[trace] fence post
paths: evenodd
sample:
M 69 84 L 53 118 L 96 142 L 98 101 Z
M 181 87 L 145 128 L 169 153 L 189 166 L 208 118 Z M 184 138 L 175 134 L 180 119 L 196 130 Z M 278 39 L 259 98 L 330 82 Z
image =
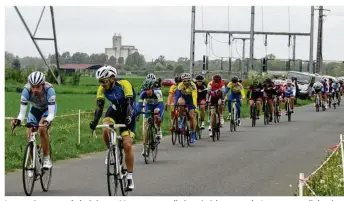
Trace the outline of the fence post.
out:
M 80 146 L 80 132 L 81 134 L 80 130 L 81 128 L 80 129 L 81 125 L 81 120 L 79 119 L 81 119 L 80 115 L 81 117 L 81 112 L 79 109 L 78 118 L 78 143 Z
M 344 160 L 343 145 L 343 134 L 340 134 L 340 144 L 339 144 L 341 151 L 342 166 L 342 172 L 343 176 L 342 174 L 343 181 L 344 183 Z
M 302 197 L 303 195 L 303 191 L 304 181 L 305 183 L 304 178 L 304 173 L 299 173 L 299 196 Z

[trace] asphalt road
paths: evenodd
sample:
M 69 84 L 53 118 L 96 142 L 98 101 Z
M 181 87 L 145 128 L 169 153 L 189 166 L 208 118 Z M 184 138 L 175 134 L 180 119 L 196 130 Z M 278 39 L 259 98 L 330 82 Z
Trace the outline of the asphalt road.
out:
M 325 149 L 339 143 L 339 134 L 343 133 L 344 127 L 344 105 L 336 110 L 330 109 L 325 112 L 316 113 L 313 106 L 306 106 L 296 109 L 291 122 L 287 122 L 287 116 L 282 116 L 281 123 L 264 126 L 262 118 L 257 122 L 257 127 L 252 128 L 249 119 L 243 121 L 243 125 L 238 128 L 238 132 L 230 132 L 228 122 L 222 129 L 220 141 L 212 142 L 208 136 L 208 131 L 203 133 L 204 139 L 198 141 L 191 147 L 182 148 L 180 145 L 172 146 L 170 137 L 165 137 L 159 147 L 158 161 L 154 164 L 146 165 L 141 154 L 142 146 L 135 144 L 135 167 L 134 171 L 135 189 L 130 195 L 141 196 L 291 196 L 297 187 L 298 176 L 300 172 L 304 172 L 306 176 L 317 168 L 326 155 Z M 32 196 L 107 196 L 107 191 L 104 158 L 106 153 L 95 153 L 77 159 L 55 162 L 52 183 L 49 191 L 45 193 L 41 190 L 39 182 L 37 182 Z M 25 196 L 22 185 L 21 171 L 5 175 L 5 196 Z

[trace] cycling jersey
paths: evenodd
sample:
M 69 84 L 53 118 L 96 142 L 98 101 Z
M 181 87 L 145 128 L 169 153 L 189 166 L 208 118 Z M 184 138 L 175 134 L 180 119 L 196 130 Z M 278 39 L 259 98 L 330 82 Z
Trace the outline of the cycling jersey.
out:
M 274 91 L 275 89 L 275 94 L 278 96 L 283 96 L 285 91 L 284 87 L 280 85 L 275 85 Z
M 272 98 L 272 96 L 276 94 L 274 87 L 274 83 L 272 82 L 264 82 L 263 84 L 264 92 L 267 94 L 268 98 Z
M 177 84 L 176 86 L 175 84 L 171 86 L 169 90 L 169 93 L 173 95 L 174 95 L 177 89 Z
M 339 83 L 337 83 L 333 82 L 331 86 L 331 92 L 339 92 L 340 91 L 340 87 Z
M 160 117 L 161 119 L 164 111 L 163 98 L 161 90 L 157 89 L 153 89 L 153 92 L 151 96 L 147 96 L 149 95 L 144 91 L 140 94 L 139 99 L 139 101 L 136 107 L 137 112 L 142 110 L 143 102 L 145 99 L 145 111 L 153 111 L 157 108 L 159 109 L 160 113 Z M 148 115 L 145 114 L 145 119 Z
M 224 98 L 225 84 L 222 80 L 216 87 L 216 83 L 212 81 L 208 83 L 207 90 L 209 92 L 207 92 L 210 96 L 210 100 L 211 104 L 218 104 L 218 100 Z
M 197 90 L 197 103 L 201 103 L 199 102 L 206 99 L 207 91 L 207 86 L 205 82 L 202 82 L 202 85 L 200 86 L 196 84 Z
M 176 90 L 174 104 L 176 105 L 178 101 L 179 98 L 182 97 L 184 98 L 186 104 L 188 105 L 189 109 L 195 109 L 193 108 L 197 107 L 197 88 L 195 84 L 191 80 L 190 83 L 188 87 L 185 86 L 183 82 L 179 83 Z
M 20 112 L 17 118 L 18 119 L 22 121 L 24 120 L 27 107 L 28 103 L 30 103 L 30 111 L 28 115 L 28 118 L 27 123 L 31 123 L 37 125 L 39 121 L 40 121 L 42 117 L 46 117 L 46 120 L 50 122 L 53 120 L 56 113 L 57 106 L 55 101 L 56 97 L 55 91 L 53 87 L 50 83 L 46 82 L 45 83 L 43 89 L 40 94 L 36 95 L 37 94 L 32 93 L 31 86 L 29 83 L 25 85 L 22 91 L 21 96 L 21 103 Z
M 247 96 L 249 99 L 253 99 L 262 98 L 263 96 L 263 91 L 262 93 L 263 88 L 262 84 L 259 83 L 257 86 L 251 85 L 250 86 L 247 91 Z
M 121 132 L 123 136 L 129 135 L 128 128 L 132 131 L 129 136 L 134 137 L 136 128 L 136 124 L 134 119 L 135 115 L 135 103 L 136 95 L 134 90 L 131 84 L 126 80 L 120 78 L 116 78 L 114 85 L 110 90 L 106 90 L 100 85 L 97 92 L 97 96 L 96 96 L 98 100 L 104 100 L 105 98 L 111 102 L 111 103 L 105 115 L 104 121 L 110 121 L 114 120 L 117 123 L 124 123 L 127 116 L 127 98 L 132 98 L 130 105 L 133 109 L 132 120 L 128 126 L 124 128 L 120 128 L 120 132 Z
M 284 94 L 285 97 L 295 97 L 296 93 L 296 88 L 293 82 L 291 85 L 292 86 L 287 86 L 287 83 L 284 88 L 285 89 Z
M 237 94 L 238 96 L 240 93 L 242 97 L 245 98 L 244 90 L 242 85 L 238 82 L 239 83 L 235 83 L 229 82 L 226 88 L 225 89 L 224 95 L 225 93 L 226 95 L 229 91 L 230 89 L 231 93 L 229 94 Z

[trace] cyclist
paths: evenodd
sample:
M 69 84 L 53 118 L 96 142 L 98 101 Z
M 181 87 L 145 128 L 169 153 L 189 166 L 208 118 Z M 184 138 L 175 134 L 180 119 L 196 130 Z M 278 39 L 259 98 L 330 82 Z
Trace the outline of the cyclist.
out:
M 274 89 L 276 94 L 275 94 L 277 97 L 277 102 L 278 108 L 274 108 L 279 110 L 278 113 L 280 117 L 281 115 L 281 113 L 283 105 L 281 104 L 280 104 L 283 99 L 284 93 L 284 89 L 283 85 L 279 80 L 275 80 L 275 83 L 274 81 L 275 88 Z
M 196 121 L 195 114 L 194 110 L 197 109 L 197 88 L 195 84 L 191 81 L 191 75 L 188 73 L 183 73 L 181 76 L 182 82 L 178 84 L 178 86 L 175 95 L 174 105 L 186 105 L 188 110 L 188 116 L 190 121 L 190 125 L 192 132 L 191 138 L 190 142 L 193 143 L 195 142 L 196 132 Z M 179 114 L 183 113 L 184 109 L 185 108 L 181 107 L 177 109 L 180 111 Z M 179 128 L 183 127 L 179 124 Z
M 231 114 L 231 100 L 232 102 L 235 98 L 237 105 L 236 103 L 237 109 L 238 121 L 238 125 L 241 125 L 240 119 L 240 115 L 241 111 L 240 112 L 241 104 L 241 99 L 245 99 L 245 95 L 243 87 L 238 81 L 239 80 L 238 77 L 234 76 L 228 84 L 226 88 L 224 94 L 226 95 L 230 91 L 231 91 L 229 95 L 227 96 L 228 100 L 228 109 L 229 113 L 227 118 L 229 121 Z
M 220 115 L 220 121 L 221 127 L 224 123 L 223 113 L 224 107 L 224 98 L 225 84 L 223 80 L 222 79 L 221 75 L 217 74 L 216 74 L 212 77 L 212 81 L 208 83 L 207 97 L 206 98 L 208 104 L 210 103 L 211 106 L 216 104 L 220 106 L 217 111 Z M 211 126 L 215 120 L 215 119 L 212 118 L 210 119 L 211 123 L 209 126 L 209 132 L 210 130 L 209 136 L 212 137 L 212 133 L 211 131 L 212 127 Z M 210 116 L 212 116 L 212 112 L 215 112 L 211 110 L 210 111 Z
M 333 98 L 336 97 L 336 100 L 339 101 L 340 91 L 340 86 L 338 81 L 336 79 L 332 84 L 332 89 L 331 93 L 332 91 L 332 96 Z
M 253 85 L 250 85 L 247 91 L 247 96 L 246 94 L 248 101 L 249 99 L 250 108 L 252 108 L 254 101 L 256 101 L 257 107 L 256 106 L 257 110 L 256 119 L 259 119 L 260 113 L 260 107 L 263 96 L 263 87 L 261 83 L 260 83 L 258 79 L 255 79 L 252 84 Z M 251 117 L 252 119 L 252 115 L 251 113 Z M 253 110 L 249 110 L 251 111 Z
M 291 112 L 292 113 L 294 113 L 294 98 L 296 94 L 296 89 L 295 85 L 292 81 L 291 79 L 287 79 L 285 87 L 284 95 L 285 99 L 285 103 L 287 103 L 287 98 L 290 98 Z M 287 110 L 287 104 L 285 104 L 285 107 L 286 115 L 288 115 Z
M 267 98 L 270 109 L 270 117 L 269 121 L 272 122 L 273 119 L 272 114 L 274 114 L 274 109 L 275 109 L 273 105 L 273 96 L 276 95 L 276 92 L 274 88 L 274 82 L 272 82 L 271 78 L 266 78 L 263 83 L 264 94 L 264 98 Z M 264 111 L 264 106 L 263 109 Z
M 205 112 L 206 101 L 207 91 L 207 85 L 204 81 L 204 77 L 201 75 L 197 75 L 195 79 L 196 79 L 197 95 L 197 103 L 200 109 L 200 114 L 201 124 L 200 128 L 203 129 L 204 129 L 205 125 L 204 126 Z
M 136 108 L 136 112 L 137 111 L 141 111 L 143 106 L 143 101 L 146 100 L 145 111 L 154 111 L 154 121 L 155 127 L 157 130 L 157 134 L 156 138 L 160 140 L 162 139 L 162 135 L 161 124 L 164 111 L 163 97 L 162 94 L 161 90 L 154 88 L 154 82 L 150 80 L 146 80 L 142 88 L 145 90 L 140 94 L 139 99 L 139 101 Z M 147 137 L 145 136 L 147 135 L 148 119 L 146 113 L 144 116 L 143 131 L 143 140 L 146 144 Z M 142 154 L 144 156 L 146 155 L 146 151 L 144 148 Z M 137 114 L 137 121 L 139 116 L 139 112 Z
M 324 87 L 323 89 L 323 84 L 321 82 L 317 81 L 318 82 L 315 82 L 312 88 L 312 95 L 315 96 L 318 94 L 319 94 L 323 91 Z M 316 106 L 316 102 L 315 101 L 314 106 Z
M 29 124 L 38 126 L 38 124 L 44 124 L 46 127 L 39 127 L 40 138 L 41 146 L 43 150 L 44 157 L 43 164 L 43 168 L 48 169 L 52 168 L 52 163 L 50 158 L 49 139 L 46 133 L 52 122 L 56 114 L 57 109 L 56 98 L 55 90 L 51 84 L 45 81 L 45 75 L 41 72 L 36 71 L 31 73 L 28 77 L 28 83 L 24 87 L 21 94 L 21 100 L 20 111 L 17 119 L 12 120 L 11 125 L 14 126 L 20 125 L 23 120 L 24 120 L 28 104 L 30 103 L 30 107 L 27 122 Z M 27 128 L 27 140 L 28 140 L 32 129 Z
M 327 80 L 324 78 L 322 78 L 321 82 L 323 86 L 322 95 L 323 100 L 325 103 L 325 107 L 327 110 L 328 106 L 328 96 L 329 88 Z
M 169 94 L 167 102 L 165 105 L 165 110 L 167 109 L 168 105 L 172 105 L 174 102 L 174 96 L 177 89 L 178 84 L 182 81 L 180 76 L 176 76 L 175 79 L 175 84 L 172 85 L 169 90 Z M 175 115 L 175 111 L 173 106 L 171 109 L 171 118 L 170 117 L 171 122 L 171 126 L 170 130 L 174 129 L 173 127 L 172 129 L 173 123 L 173 119 L 172 117 L 176 116 Z
M 340 96 L 342 96 L 344 91 L 344 87 L 343 80 L 341 80 L 339 81 L 340 87 Z
M 125 123 L 126 127 L 124 128 L 120 128 L 119 130 L 123 138 L 123 144 L 128 172 L 128 189 L 126 190 L 132 191 L 134 188 L 133 172 L 134 162 L 134 155 L 132 147 L 133 139 L 135 135 L 136 126 L 135 115 L 135 101 L 136 95 L 132 86 L 128 81 L 117 77 L 117 71 L 114 67 L 108 66 L 103 66 L 97 70 L 96 75 L 96 79 L 99 81 L 100 85 L 98 88 L 96 98 L 97 107 L 95 111 L 94 120 L 90 122 L 90 126 L 91 130 L 95 130 L 99 120 L 101 118 L 105 102 L 105 98 L 111 102 L 110 106 L 108 108 L 103 121 L 104 124 L 114 124 L 115 122 L 121 124 Z M 109 147 L 108 129 L 104 128 L 103 131 L 103 140 L 108 149 Z M 107 163 L 107 155 L 106 157 L 105 163 Z

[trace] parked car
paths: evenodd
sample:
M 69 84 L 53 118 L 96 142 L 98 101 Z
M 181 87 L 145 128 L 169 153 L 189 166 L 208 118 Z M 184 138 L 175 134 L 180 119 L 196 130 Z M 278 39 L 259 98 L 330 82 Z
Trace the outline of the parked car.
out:
M 311 93 L 312 87 L 315 82 L 316 75 L 306 72 L 289 71 L 286 78 L 290 79 L 293 77 L 297 78 L 297 83 L 299 90 L 297 94 L 297 97 L 303 99 L 309 98 L 311 95 Z
M 165 86 L 171 86 L 175 84 L 176 84 L 174 80 L 175 79 L 165 79 L 163 80 L 162 81 L 162 85 Z

